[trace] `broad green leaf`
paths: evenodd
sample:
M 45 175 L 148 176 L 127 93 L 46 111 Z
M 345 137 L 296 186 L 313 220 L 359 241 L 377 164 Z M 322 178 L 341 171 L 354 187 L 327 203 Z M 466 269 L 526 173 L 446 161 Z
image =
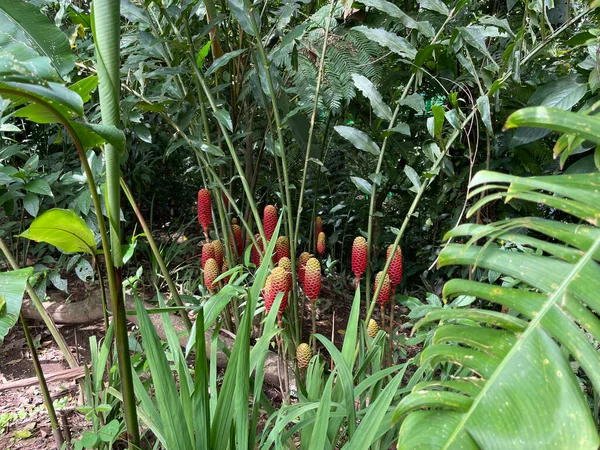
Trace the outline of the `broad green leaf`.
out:
M 35 217 L 38 215 L 39 209 L 40 200 L 38 196 L 30 192 L 25 195 L 23 199 L 23 206 L 25 209 L 31 216 Z
M 477 100 L 477 104 L 479 113 L 484 124 L 489 134 L 492 136 L 494 135 L 493 128 L 491 120 L 491 114 L 490 109 L 489 98 L 485 95 L 481 95 Z
M 83 102 L 85 103 L 89 101 L 91 97 L 91 93 L 97 88 L 98 84 L 98 76 L 89 76 L 78 81 L 70 86 L 69 85 L 69 89 L 79 94 Z
M 452 109 L 445 112 L 445 118 L 455 130 L 459 130 L 459 132 L 462 128 L 458 114 L 457 109 Z
M 67 36 L 51 22 L 40 10 L 36 5 L 19 0 L 3 0 L 0 4 L 0 34 L 5 34 L 11 36 L 13 40 L 18 41 L 30 47 L 42 56 L 47 57 L 61 77 L 65 77 L 74 67 L 74 59 Z
M 362 92 L 365 97 L 369 99 L 374 112 L 379 118 L 386 120 L 391 121 L 392 117 L 392 112 L 390 108 L 383 100 L 381 95 L 371 81 L 367 78 L 359 74 L 352 74 L 352 78 L 356 87 Z
M 0 343 L 2 343 L 4 338 L 15 324 L 18 319 L 20 313 L 23 296 L 26 288 L 27 282 L 33 272 L 33 268 L 29 267 L 23 269 L 4 272 L 0 273 Z
M 374 155 L 378 156 L 380 152 L 379 146 L 371 140 L 367 134 L 355 128 L 347 126 L 339 125 L 334 127 L 335 131 L 354 145 L 357 149 L 365 151 Z
M 84 145 L 85 148 L 92 148 L 102 144 L 105 142 L 112 145 L 122 154 L 125 150 L 125 143 L 126 141 L 124 132 L 116 127 L 107 125 L 72 121 L 71 123 L 78 133 L 80 137 L 86 133 L 86 132 L 91 134 L 96 135 L 95 142 L 99 142 L 95 145 Z
M 407 123 L 401 122 L 389 130 L 391 132 L 397 132 L 403 134 L 407 136 L 411 136 L 410 126 Z
M 33 221 L 28 229 L 23 232 L 20 236 L 21 237 L 39 242 L 44 242 L 52 245 L 67 253 L 71 253 L 82 252 L 92 254 L 96 254 L 96 245 L 93 233 L 84 221 L 71 210 L 54 208 L 47 211 L 39 216 Z
M 433 418 L 433 412 L 411 412 L 401 427 L 400 448 L 408 448 L 415 442 L 436 442 L 435 448 L 473 447 L 482 448 L 597 448 L 600 441 L 593 417 L 566 352 L 570 352 L 587 374 L 596 390 L 600 389 L 600 357 L 589 336 L 596 340 L 600 333 L 600 321 L 593 312 L 600 308 L 600 301 L 597 296 L 600 267 L 594 260 L 600 253 L 600 234 L 597 229 L 586 225 L 569 237 L 573 225 L 541 219 L 524 218 L 507 220 L 488 225 L 466 224 L 449 232 L 449 236 L 473 235 L 466 245 L 449 245 L 440 254 L 440 266 L 452 264 L 484 268 L 502 274 L 536 290 L 497 286 L 465 280 L 452 280 L 445 285 L 444 295 L 470 295 L 514 309 L 530 322 L 502 313 L 472 309 L 439 309 L 428 314 L 415 325 L 415 330 L 439 320 L 445 323 L 436 329 L 432 344 L 421 353 L 433 366 L 442 363 L 457 364 L 469 369 L 481 383 L 481 390 L 462 390 L 461 402 L 450 404 L 450 393 L 444 391 L 437 402 L 434 396 L 436 391 L 421 387 L 401 401 L 398 412 L 402 414 L 421 407 L 442 408 L 448 411 Z M 555 207 L 577 216 L 585 209 L 593 224 L 600 217 L 597 174 L 521 178 L 509 175 L 483 171 L 474 176 L 471 186 L 485 185 L 472 190 L 473 196 L 479 196 L 483 189 L 506 189 L 507 199 L 518 198 Z M 544 251 L 538 254 L 493 248 L 493 241 L 500 238 L 513 240 Z M 535 234 L 518 234 L 512 231 L 526 227 L 555 239 L 558 243 L 537 238 Z M 504 196 L 492 192 L 477 207 Z M 483 249 L 471 244 L 482 238 L 491 238 Z M 464 319 L 494 325 L 493 328 L 475 326 Z M 559 244 L 562 237 L 575 248 Z M 557 196 L 562 202 L 551 202 Z M 510 183 L 508 188 L 497 183 Z
M 433 135 L 436 137 L 441 138 L 445 117 L 444 108 L 438 105 L 433 105 L 431 109 L 432 111 L 434 122 L 434 131 Z
M 219 109 L 215 111 L 213 111 L 213 114 L 220 124 L 226 128 L 231 132 L 233 131 L 232 119 L 231 118 L 230 114 L 227 110 L 223 109 Z
M 425 102 L 423 97 L 420 94 L 414 93 L 398 101 L 398 104 L 407 106 L 413 109 L 418 113 L 425 111 Z
M 421 448 L 428 449 L 442 449 L 447 441 L 449 435 L 456 427 L 461 419 L 460 415 L 453 411 L 435 410 L 425 410 L 423 411 L 416 411 L 408 415 L 402 424 L 399 435 L 398 450 L 409 450 Z M 460 433 L 454 440 L 456 447 L 462 450 L 480 450 L 480 448 L 464 429 Z
M 505 124 L 503 129 L 508 129 L 525 126 L 531 127 L 551 129 L 552 130 L 571 134 L 598 144 L 600 143 L 600 119 L 596 116 L 588 116 L 555 108 L 541 107 L 530 107 L 521 109 L 510 115 Z
M 393 52 L 403 57 L 414 59 L 418 51 L 405 39 L 393 33 L 380 28 L 369 28 L 365 26 L 358 26 L 353 28 L 353 29 L 362 33 L 369 39 L 389 49 Z
M 29 192 L 37 194 L 49 196 L 53 196 L 50 186 L 47 181 L 37 178 L 25 184 L 23 188 Z
M 58 80 L 58 76 L 56 70 L 51 64 L 50 59 L 39 55 L 33 48 L 21 42 L 14 40 L 11 35 L 0 31 L 0 76 L 5 81 L 22 81 L 41 80 Z
M 413 185 L 414 189 L 417 191 L 420 189 L 421 185 L 420 177 L 419 176 L 414 169 L 410 166 L 406 165 L 404 169 L 404 172 L 407 176 Z
M 361 3 L 367 6 L 373 7 L 387 14 L 392 17 L 399 19 L 402 24 L 408 28 L 414 29 L 418 27 L 418 23 L 399 8 L 394 4 L 385 0 L 365 0 L 361 2 Z
M 21 82 L 8 82 L 4 83 L 0 83 L 0 94 L 4 97 L 13 100 L 15 106 L 24 103 L 30 102 L 41 103 L 47 106 L 45 109 L 34 107 L 30 108 L 26 106 L 13 114 L 18 117 L 25 117 L 37 123 L 54 123 L 59 121 L 54 114 L 58 114 L 67 119 L 72 115 L 83 116 L 83 102 L 81 97 L 76 93 L 57 83 L 50 82 L 45 85 Z M 48 111 L 49 108 L 53 113 Z
M 351 180 L 360 191 L 367 195 L 371 195 L 372 185 L 367 181 L 362 178 L 353 176 L 350 177 Z
M 260 17 L 255 9 L 251 13 L 246 2 L 243 0 L 227 0 L 230 9 L 236 19 L 245 32 L 252 36 L 255 36 L 255 31 L 250 18 L 250 14 L 254 14 L 254 18 L 260 30 Z
M 565 110 L 569 110 L 575 106 L 585 95 L 588 89 L 584 79 L 576 75 L 568 75 L 538 87 L 529 100 L 527 106 L 540 106 L 553 107 Z
M 21 129 L 14 125 L 10 123 L 2 123 L 4 124 L 0 124 L 0 132 L 17 132 L 17 133 L 21 132 Z
M 202 48 L 198 53 L 196 60 L 196 64 L 199 69 L 202 68 L 204 61 L 208 55 L 210 51 L 212 45 L 212 41 L 210 39 Z
M 217 70 L 226 65 L 229 61 L 238 56 L 246 52 L 246 49 L 240 49 L 227 53 L 215 60 L 210 66 L 205 73 L 205 76 L 209 76 L 216 72 Z
M 224 157 L 225 155 L 224 153 L 219 147 L 212 144 L 204 143 L 202 143 L 200 147 L 202 151 L 203 151 L 214 156 L 220 157 Z
M 419 0 L 418 2 L 421 8 L 437 12 L 442 15 L 448 16 L 450 12 L 446 5 L 443 1 L 439 0 Z
M 488 58 L 489 62 L 498 70 L 498 66 L 493 58 L 489 52 L 486 45 L 484 37 L 479 29 L 471 27 L 458 27 L 461 36 L 467 44 L 473 47 L 479 51 L 483 55 Z

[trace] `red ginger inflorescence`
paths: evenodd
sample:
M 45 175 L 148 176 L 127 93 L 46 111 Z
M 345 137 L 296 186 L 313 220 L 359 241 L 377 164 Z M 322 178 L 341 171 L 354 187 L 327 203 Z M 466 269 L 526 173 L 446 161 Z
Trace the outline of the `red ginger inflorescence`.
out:
M 212 293 L 215 291 L 217 286 L 214 284 L 214 280 L 220 275 L 220 269 L 215 259 L 211 258 L 206 261 L 204 269 L 204 283 L 208 290 Z
M 251 255 L 250 259 L 253 264 L 258 268 L 260 266 L 264 252 L 262 239 L 260 234 L 255 234 L 255 239 L 257 242 L 258 248 L 252 244 Z
M 272 205 L 267 205 L 264 210 L 263 215 L 263 223 L 266 240 L 270 240 L 274 232 L 277 225 L 278 220 L 278 216 L 276 207 Z
M 321 266 L 319 262 L 316 258 L 310 258 L 307 262 L 305 267 L 304 282 L 304 292 L 311 302 L 316 302 L 320 295 L 321 287 Z
M 235 242 L 235 252 L 236 250 L 238 256 L 242 255 L 243 251 L 242 232 L 240 225 L 238 225 L 235 221 L 232 225 L 233 240 L 231 239 L 230 238 L 230 243 L 233 250 L 234 246 L 233 242 Z
M 315 226 L 315 236 L 318 237 L 319 235 L 323 230 L 323 225 L 322 218 L 319 216 L 316 217 Z
M 326 237 L 324 232 L 320 232 L 318 236 L 317 245 L 317 249 L 318 253 L 322 258 L 326 251 Z
M 401 250 L 398 245 L 391 260 L 390 265 L 388 271 L 390 282 L 393 288 L 401 283 L 402 279 L 403 271 L 403 263 Z M 389 258 L 391 252 L 393 248 L 393 244 L 388 247 L 387 252 L 386 258 Z
M 281 236 L 277 238 L 275 246 L 275 252 L 273 256 L 274 262 L 277 262 L 283 257 L 289 258 L 290 254 L 289 243 L 289 239 L 285 236 Z
M 216 260 L 215 255 L 215 253 L 213 243 L 207 242 L 202 247 L 202 257 L 201 255 L 202 268 L 204 269 L 206 263 L 208 259 L 212 259 L 211 258 Z M 218 266 L 218 261 L 217 264 Z
M 383 307 L 389 300 L 391 292 L 391 285 L 389 276 L 386 274 L 383 282 L 382 287 L 377 298 L 377 302 Z M 376 291 L 379 284 L 381 280 L 383 273 L 381 270 L 377 275 L 375 280 L 374 287 L 374 292 Z
M 265 286 L 265 306 L 267 313 L 270 312 L 272 306 L 276 298 L 278 293 L 283 292 L 284 294 L 280 304 L 278 313 L 282 314 L 287 305 L 289 292 L 291 288 L 291 279 L 288 272 L 282 267 L 275 267 L 267 279 L 268 281 Z
M 212 242 L 212 246 L 214 251 L 214 257 L 218 265 L 221 266 L 224 260 L 224 247 L 221 241 L 217 240 Z
M 301 285 L 305 284 L 304 283 L 305 275 L 305 269 L 306 263 L 311 257 L 311 255 L 307 252 L 302 252 L 304 253 L 300 254 L 298 268 L 298 280 Z
M 221 270 L 221 274 L 223 274 L 229 270 L 229 268 L 226 260 L 225 259 L 222 263 Z M 229 282 L 230 278 L 230 276 L 227 276 L 223 278 L 223 283 L 226 284 Z
M 287 272 L 291 274 L 291 260 L 289 259 L 290 258 L 285 256 L 281 258 L 280 258 L 278 262 L 278 267 L 282 267 Z
M 355 238 L 353 243 L 351 260 L 352 264 L 352 270 L 358 282 L 363 273 L 365 273 L 367 264 L 367 243 L 364 237 L 360 236 Z
M 198 220 L 200 224 L 203 228 L 205 235 L 208 236 L 209 228 L 212 222 L 212 216 L 211 195 L 209 189 L 202 189 L 198 191 L 198 203 L 197 207 L 198 215 Z

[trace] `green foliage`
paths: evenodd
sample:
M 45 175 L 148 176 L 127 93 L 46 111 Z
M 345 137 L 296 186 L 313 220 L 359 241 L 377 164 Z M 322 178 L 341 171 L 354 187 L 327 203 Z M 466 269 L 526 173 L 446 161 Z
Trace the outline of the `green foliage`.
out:
M 32 274 L 33 270 L 32 267 L 18 270 L 8 271 L 0 274 L 0 344 L 10 329 L 14 326 L 18 319 L 20 313 L 22 300 L 28 279 Z
M 444 311 L 429 313 L 415 325 L 415 330 L 442 321 L 434 330 L 432 343 L 421 355 L 421 364 L 459 366 L 466 369 L 460 376 L 427 385 L 419 385 L 399 403 L 395 416 L 396 420 L 405 417 L 400 434 L 401 448 L 411 448 L 415 442 L 427 442 L 438 449 L 460 445 L 470 448 L 518 448 L 575 446 L 579 448 L 597 448 L 600 439 L 585 396 L 571 367 L 571 359 L 583 370 L 597 393 L 600 386 L 598 374 L 600 358 L 593 342 L 599 339 L 600 323 L 590 310 L 597 310 L 599 233 L 596 227 L 600 211 L 596 206 L 599 200 L 595 187 L 600 180 L 598 173 L 525 178 L 483 171 L 473 178 L 471 197 L 487 189 L 497 191 L 484 197 L 471 208 L 470 215 L 489 202 L 502 198 L 508 201 L 519 199 L 555 208 L 592 225 L 584 226 L 534 218 L 513 219 L 485 225 L 464 224 L 447 233 L 447 238 L 472 236 L 465 245 L 450 244 L 440 254 L 440 265 L 471 265 L 501 273 L 513 279 L 512 287 L 499 287 L 487 283 L 454 279 L 445 284 L 444 296 L 471 295 L 515 311 L 515 316 L 486 310 Z M 508 120 L 509 126 L 536 124 L 537 120 L 528 120 L 554 111 L 524 110 Z M 507 241 L 537 249 L 536 254 L 507 251 L 496 246 L 497 241 Z M 578 128 L 566 125 L 561 130 L 571 134 L 578 133 Z M 484 238 L 489 239 L 483 248 L 473 244 Z M 570 114 L 554 112 L 560 118 Z M 546 237 L 541 240 L 530 232 Z M 557 344 L 562 344 L 567 353 L 563 352 Z
M 94 235 L 84 221 L 71 210 L 57 209 L 51 209 L 42 214 L 32 222 L 29 228 L 19 236 L 39 242 L 44 242 L 53 245 L 67 253 L 83 252 L 92 255 L 96 255 L 96 247 Z

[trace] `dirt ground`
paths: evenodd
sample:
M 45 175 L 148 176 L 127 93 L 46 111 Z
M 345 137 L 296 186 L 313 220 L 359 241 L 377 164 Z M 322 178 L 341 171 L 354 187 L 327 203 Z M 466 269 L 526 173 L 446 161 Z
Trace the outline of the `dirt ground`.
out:
M 0 449 L 50 449 L 54 444 L 50 424 L 43 402 L 43 398 L 37 383 L 27 387 L 5 390 L 1 390 L 4 384 L 36 376 L 21 326 L 16 326 L 9 332 L 0 348 Z M 78 437 L 89 426 L 84 416 L 74 411 L 78 401 L 79 391 L 77 382 L 72 380 L 48 382 L 49 391 L 57 407 L 57 413 L 63 411 L 68 421 L 73 438 Z M 57 373 L 69 368 L 60 351 L 43 323 L 30 321 L 28 325 L 38 349 L 39 358 L 45 375 Z M 103 324 L 100 320 L 98 323 L 76 326 L 58 326 L 70 347 L 81 364 L 90 361 L 89 344 L 89 336 L 103 336 Z

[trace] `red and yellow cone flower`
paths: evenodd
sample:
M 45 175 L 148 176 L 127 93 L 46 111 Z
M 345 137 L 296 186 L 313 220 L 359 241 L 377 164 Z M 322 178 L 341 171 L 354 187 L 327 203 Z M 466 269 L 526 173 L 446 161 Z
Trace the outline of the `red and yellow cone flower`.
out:
M 267 240 L 270 240 L 274 232 L 277 225 L 278 220 L 278 216 L 276 207 L 272 205 L 267 205 L 264 210 L 263 215 L 263 223 L 265 235 Z
M 257 249 L 257 247 L 253 245 L 251 251 L 251 262 L 257 267 L 259 267 L 262 261 L 262 257 L 264 253 L 263 245 L 262 240 L 260 236 L 260 234 L 255 234 L 255 240 L 257 241 L 258 247 Z
M 315 236 L 317 236 L 318 238 L 319 234 L 323 231 L 323 225 L 322 218 L 319 216 L 316 217 L 315 226 Z
M 203 270 L 204 268 L 207 260 L 211 258 L 215 259 L 216 261 L 214 247 L 213 243 L 207 242 L 202 247 L 202 257 L 201 255 L 202 266 Z
M 299 256 L 298 273 L 298 280 L 301 285 L 305 284 L 304 283 L 305 275 L 305 269 L 306 263 L 311 257 L 311 256 L 308 252 L 304 252 Z
M 239 257 L 243 252 L 243 250 L 242 231 L 240 225 L 238 225 L 236 220 L 232 225 L 233 240 L 231 239 L 229 240 L 233 250 L 235 248 Z M 235 247 L 234 246 L 234 241 L 235 243 Z
M 198 220 L 204 231 L 207 236 L 208 234 L 209 228 L 212 222 L 212 216 L 211 195 L 209 189 L 202 189 L 198 191 L 198 203 L 197 208 L 198 216 Z
M 281 301 L 278 313 L 282 314 L 286 307 L 288 300 L 288 296 L 291 286 L 289 274 L 281 267 L 275 267 L 267 279 L 267 283 L 265 285 L 265 306 L 267 313 L 270 312 L 272 305 L 276 298 L 278 293 L 283 292 L 284 295 Z
M 304 292 L 311 302 L 316 302 L 320 295 L 321 287 L 321 266 L 319 262 L 316 258 L 310 258 L 307 262 L 305 267 L 304 282 Z
M 379 327 L 377 323 L 374 319 L 370 319 L 370 320 L 367 327 L 367 333 L 369 337 L 374 338 L 376 337 L 379 331 Z
M 214 258 L 219 266 L 221 266 L 224 260 L 224 247 L 221 241 L 216 240 L 212 242 L 212 246 L 214 251 Z
M 401 283 L 402 279 L 403 271 L 403 264 L 402 255 L 400 247 L 397 247 L 395 252 L 391 260 L 388 272 L 391 284 L 394 288 Z M 387 250 L 387 254 L 386 258 L 389 258 L 393 247 L 393 245 L 390 245 Z
M 225 259 L 222 263 L 221 270 L 221 274 L 223 274 L 229 270 L 229 268 L 226 260 Z M 223 278 L 223 283 L 226 284 L 229 282 L 230 278 L 230 276 L 226 276 L 228 277 Z
M 272 279 L 271 275 L 268 275 L 265 281 L 265 284 L 262 290 L 262 295 L 265 303 L 265 307 L 268 313 L 270 311 L 273 301 L 270 296 L 270 294 Z
M 278 262 L 278 267 L 280 267 L 287 271 L 285 272 L 291 273 L 291 260 L 287 257 L 283 256 L 285 257 L 280 258 Z
M 273 257 L 275 263 L 277 262 L 283 257 L 289 258 L 290 254 L 289 243 L 289 239 L 285 236 L 281 236 L 277 238 L 275 246 L 275 253 Z
M 312 357 L 312 352 L 309 345 L 305 343 L 301 343 L 297 348 L 296 353 L 296 358 L 298 362 L 298 367 L 305 370 L 308 366 Z
M 208 290 L 212 293 L 216 290 L 217 286 L 214 284 L 214 280 L 220 275 L 220 269 L 216 262 L 214 258 L 209 258 L 206 262 L 204 269 L 204 283 Z
M 377 300 L 377 302 L 383 307 L 389 300 L 391 292 L 391 285 L 389 276 L 386 274 L 380 291 Z M 375 292 L 381 280 L 383 275 L 381 270 L 377 275 L 375 280 L 374 287 L 374 292 Z
M 285 270 L 288 280 L 288 286 L 290 287 L 287 289 L 291 291 L 292 285 L 292 267 L 291 260 L 287 257 L 282 257 L 278 262 L 278 267 L 279 267 Z
M 317 249 L 318 253 L 321 257 L 325 254 L 326 250 L 326 237 L 324 232 L 320 232 L 318 236 L 317 243 Z
M 363 273 L 365 273 L 367 265 L 367 243 L 364 237 L 359 236 L 354 239 L 352 250 L 352 255 L 351 259 L 352 265 L 352 270 L 358 282 Z

